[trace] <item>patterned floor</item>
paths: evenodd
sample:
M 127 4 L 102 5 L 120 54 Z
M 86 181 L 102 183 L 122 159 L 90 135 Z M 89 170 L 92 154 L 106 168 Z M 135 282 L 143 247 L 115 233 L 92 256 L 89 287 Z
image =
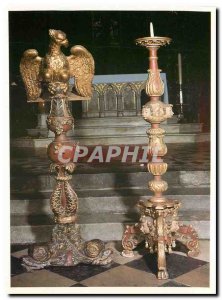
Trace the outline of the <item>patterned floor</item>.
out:
M 201 254 L 196 258 L 187 257 L 183 252 L 174 251 L 171 255 L 167 255 L 167 264 L 170 279 L 166 280 L 158 280 L 155 275 L 157 270 L 156 255 L 148 254 L 142 247 L 136 250 L 134 258 L 125 258 L 120 255 L 121 247 L 121 242 L 111 242 L 107 243 L 107 247 L 111 247 L 114 251 L 113 258 L 113 263 L 107 266 L 80 265 L 73 267 L 48 267 L 42 270 L 38 270 L 31 273 L 25 272 L 21 265 L 21 257 L 27 254 L 27 245 L 15 245 L 11 247 L 11 287 L 179 287 L 209 287 L 209 241 L 205 240 L 200 241 Z

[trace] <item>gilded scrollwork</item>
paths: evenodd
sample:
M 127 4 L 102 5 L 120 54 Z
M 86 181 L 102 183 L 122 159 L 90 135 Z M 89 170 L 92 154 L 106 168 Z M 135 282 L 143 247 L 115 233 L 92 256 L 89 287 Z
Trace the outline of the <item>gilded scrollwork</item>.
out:
M 158 180 L 152 180 L 148 182 L 148 188 L 155 193 L 159 193 L 161 192 L 161 193 L 167 190 L 168 189 L 168 185 L 166 181 L 160 180 L 156 181 Z
M 58 181 L 55 188 L 52 193 L 50 200 L 51 208 L 55 216 L 55 222 L 60 223 L 73 223 L 76 219 L 75 215 L 76 215 L 77 210 L 78 206 L 78 199 L 76 194 L 72 189 L 70 185 L 67 181 Z
M 72 118 L 57 118 L 51 115 L 49 115 L 47 119 L 47 123 L 51 130 L 55 132 L 57 135 L 61 135 L 64 131 L 64 125 L 74 126 L 74 119 Z
M 149 75 L 148 79 L 146 83 L 146 92 L 148 96 L 159 96 L 159 97 L 163 95 L 164 91 L 164 84 L 160 76 L 160 70 L 153 71 L 149 69 L 148 71 Z
M 144 236 L 142 234 L 140 230 L 139 224 L 137 222 L 137 224 L 130 226 L 131 225 L 127 225 L 125 230 L 123 234 L 122 241 L 122 245 L 124 250 L 122 251 L 122 255 L 126 257 L 130 257 L 134 256 L 133 251 L 131 250 L 135 249 L 138 244 L 144 240 Z
M 41 269 L 47 266 L 74 266 L 80 263 L 90 264 L 97 265 L 105 265 L 111 263 L 112 259 L 111 258 L 112 250 L 105 248 L 105 244 L 100 240 L 96 239 L 89 241 L 84 241 L 81 237 L 80 233 L 79 226 L 74 224 L 57 224 L 53 230 L 51 242 L 46 244 L 37 245 L 33 246 L 30 252 L 30 256 L 23 256 L 23 265 L 27 271 L 32 271 L 36 269 Z
M 188 225 L 180 224 L 178 229 L 176 232 L 176 240 L 180 241 L 181 243 L 185 245 L 188 251 L 188 256 L 193 257 L 198 256 L 199 252 L 200 254 L 199 246 L 198 235 L 195 229 L 194 229 L 192 225 Z
M 166 45 L 170 43 L 172 39 L 167 37 L 142 37 L 144 38 L 139 38 L 135 40 L 135 42 L 137 45 L 144 46 L 147 48 L 154 46 L 156 46 L 157 47 Z
M 168 167 L 167 163 L 162 162 L 158 163 L 149 162 L 147 165 L 147 167 L 148 171 L 154 175 L 156 175 L 160 176 L 167 172 L 167 165 Z

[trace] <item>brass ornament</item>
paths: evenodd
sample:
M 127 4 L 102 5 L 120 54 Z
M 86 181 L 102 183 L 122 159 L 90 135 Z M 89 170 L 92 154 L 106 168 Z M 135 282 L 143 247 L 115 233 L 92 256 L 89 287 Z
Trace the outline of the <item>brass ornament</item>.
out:
M 56 224 L 52 233 L 52 237 L 51 242 L 33 246 L 28 256 L 23 258 L 23 266 L 29 271 L 36 269 L 40 269 L 50 265 L 63 266 L 73 266 L 80 263 L 104 265 L 112 261 L 111 257 L 112 249 L 105 249 L 104 243 L 98 239 L 85 242 L 80 235 L 79 227 L 75 223 L 77 218 L 78 198 L 75 192 L 72 188 L 69 182 L 72 178 L 72 174 L 76 166 L 72 161 L 74 151 L 63 152 L 63 145 L 74 150 L 75 142 L 70 140 L 66 135 L 68 131 L 72 129 L 74 125 L 74 119 L 69 109 L 68 101 L 77 100 L 84 100 L 84 97 L 90 97 L 92 92 L 92 83 L 94 71 L 94 61 L 92 55 L 84 47 L 79 45 L 71 48 L 71 55 L 67 57 L 61 52 L 61 46 L 68 46 L 68 41 L 65 33 L 59 30 L 49 30 L 49 34 L 51 39 L 48 52 L 44 58 L 39 58 L 37 50 L 28 50 L 24 52 L 20 65 L 21 74 L 25 85 L 28 101 L 36 102 L 43 101 L 51 101 L 51 108 L 47 120 L 48 129 L 55 133 L 55 139 L 49 145 L 47 151 L 48 157 L 52 162 L 50 166 L 50 172 L 55 173 L 56 184 L 50 198 L 51 209 L 54 214 L 54 220 Z M 69 80 L 72 76 L 75 78 L 74 92 L 75 96 L 69 91 Z

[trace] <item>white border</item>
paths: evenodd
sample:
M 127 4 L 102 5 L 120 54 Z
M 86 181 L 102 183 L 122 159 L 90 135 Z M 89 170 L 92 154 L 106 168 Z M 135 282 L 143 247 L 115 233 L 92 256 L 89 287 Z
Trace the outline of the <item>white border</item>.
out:
M 215 259 L 216 241 L 215 229 L 216 215 L 215 207 L 216 201 L 216 178 L 215 174 L 216 166 L 215 154 L 216 148 L 216 73 L 216 58 L 215 54 L 216 48 L 216 39 L 215 35 L 216 23 L 216 12 L 215 7 L 209 6 L 209 1 L 191 1 L 197 7 L 188 5 L 187 1 L 182 1 L 182 5 L 178 6 L 178 1 L 167 1 L 168 5 L 161 1 L 155 0 L 156 5 L 151 6 L 145 1 L 137 0 L 132 3 L 129 1 L 123 1 L 124 3 L 117 1 L 108 2 L 103 0 L 94 0 L 92 4 L 85 0 L 81 0 L 81 4 L 72 1 L 60 0 L 59 2 L 51 1 L 38 0 L 38 3 L 33 3 L 29 0 L 21 1 L 9 1 L 6 3 L 1 3 L 1 22 L 6 26 L 0 26 L 1 34 L 3 48 L 0 56 L 3 61 L 1 65 L 4 72 L 1 72 L 1 83 L 3 83 L 3 88 L 1 108 L 2 124 L 0 128 L 4 129 L 3 139 L 5 147 L 1 147 L 1 165 L 3 169 L 3 174 L 1 174 L 1 184 L 3 183 L 2 191 L 4 196 L 2 200 L 2 209 L 3 215 L 1 219 L 2 223 L 1 228 L 6 229 L 3 244 L 5 245 L 4 249 L 3 270 L 8 270 L 9 262 L 8 256 L 10 244 L 9 234 L 10 230 L 10 222 L 8 217 L 10 209 L 9 200 L 9 146 L 9 121 L 8 114 L 9 110 L 8 95 L 8 77 L 9 73 L 8 54 L 8 11 L 13 10 L 145 10 L 168 11 L 172 10 L 177 11 L 206 11 L 211 12 L 211 33 L 212 37 L 211 42 L 211 119 L 211 223 L 210 234 L 211 238 L 210 249 L 210 288 L 175 288 L 147 287 L 106 288 L 100 287 L 87 287 L 83 289 L 75 287 L 74 289 L 57 287 L 49 288 L 9 288 L 10 284 L 10 276 L 1 271 L 3 287 L 1 290 L 7 297 L 5 293 L 16 294 L 83 294 L 128 294 L 160 294 L 161 292 L 165 294 L 172 294 L 177 293 L 184 294 L 215 294 L 215 289 L 214 285 L 216 276 L 215 271 L 216 263 Z M 215 5 L 219 6 L 219 1 L 212 1 L 210 5 Z M 197 5 L 201 2 L 202 7 Z

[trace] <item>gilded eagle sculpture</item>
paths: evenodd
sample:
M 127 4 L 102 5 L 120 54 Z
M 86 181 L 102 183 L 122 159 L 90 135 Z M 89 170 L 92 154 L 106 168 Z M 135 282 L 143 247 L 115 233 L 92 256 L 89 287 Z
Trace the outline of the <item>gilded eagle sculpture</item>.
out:
M 40 57 L 37 50 L 33 49 L 29 49 L 24 52 L 20 64 L 20 70 L 27 94 L 28 102 L 41 102 L 47 99 L 46 93 L 54 95 L 57 88 L 57 95 L 58 93 L 58 88 L 61 90 L 62 94 L 66 95 L 69 101 L 76 100 L 76 97 L 87 97 L 88 101 L 92 94 L 92 82 L 95 70 L 94 60 L 91 54 L 87 49 L 80 45 L 73 46 L 70 51 L 71 55 L 66 57 L 61 50 L 61 46 L 68 47 L 69 43 L 65 33 L 60 30 L 49 29 L 50 42 L 48 52 L 44 58 Z M 74 89 L 69 92 L 69 82 L 70 78 L 74 78 Z
M 55 224 L 50 241 L 41 245 L 35 244 L 30 250 L 28 256 L 24 256 L 22 260 L 24 267 L 29 271 L 43 268 L 50 265 L 57 266 L 74 266 L 80 263 L 99 265 L 104 265 L 109 264 L 112 260 L 112 250 L 105 247 L 104 242 L 98 239 L 86 241 L 82 238 L 79 226 L 77 223 L 78 197 L 70 183 L 75 167 L 73 160 L 73 150 L 65 151 L 67 147 L 74 150 L 76 146 L 75 141 L 66 133 L 74 127 L 74 119 L 68 105 L 70 100 L 89 100 L 92 92 L 92 81 L 94 73 L 94 61 L 92 55 L 82 46 L 77 45 L 71 48 L 71 55 L 67 57 L 61 51 L 62 46 L 68 47 L 68 41 L 65 33 L 59 30 L 49 29 L 50 40 L 49 49 L 44 58 L 41 58 L 36 50 L 30 49 L 25 51 L 20 63 L 20 69 L 27 93 L 28 102 L 34 102 L 51 101 L 51 107 L 46 121 L 48 129 L 55 133 L 55 138 L 48 146 L 47 152 L 48 156 L 51 161 L 50 172 L 55 173 L 55 186 L 50 198 L 50 206 L 54 216 L 54 220 Z M 70 91 L 69 86 L 69 80 L 74 76 L 74 90 Z

